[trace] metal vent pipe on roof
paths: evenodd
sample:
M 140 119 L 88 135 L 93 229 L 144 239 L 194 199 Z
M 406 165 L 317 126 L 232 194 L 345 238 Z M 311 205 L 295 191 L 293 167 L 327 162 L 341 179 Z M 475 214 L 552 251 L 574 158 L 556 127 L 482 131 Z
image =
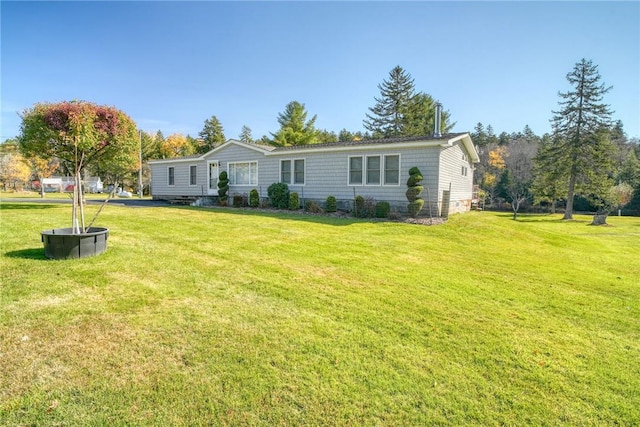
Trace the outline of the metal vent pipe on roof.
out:
M 441 103 L 437 102 L 436 101 L 435 108 L 435 114 L 434 133 L 434 137 L 440 137 L 441 135 L 441 125 L 442 107 Z

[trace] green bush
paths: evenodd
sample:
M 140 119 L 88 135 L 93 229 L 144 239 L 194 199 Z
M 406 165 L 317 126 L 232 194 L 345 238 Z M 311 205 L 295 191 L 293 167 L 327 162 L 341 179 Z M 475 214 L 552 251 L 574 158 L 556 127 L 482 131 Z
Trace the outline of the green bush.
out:
M 424 188 L 423 186 L 413 186 L 408 188 L 405 194 L 407 199 L 409 202 L 413 202 L 414 200 L 419 199 L 420 194 L 423 192 Z
M 257 189 L 252 189 L 249 194 L 249 205 L 252 207 L 256 208 L 259 206 L 260 202 L 259 194 Z
M 281 209 L 288 209 L 289 205 L 289 199 L 290 195 L 289 192 L 288 185 L 284 183 L 272 183 L 268 188 L 268 195 L 270 202 L 271 206 Z
M 228 197 L 229 185 L 228 175 L 226 171 L 222 171 L 219 175 L 218 184 L 218 195 L 219 201 L 221 205 L 226 206 L 228 201 Z
M 409 202 L 408 209 L 409 213 L 412 217 L 416 217 L 424 205 L 424 200 L 420 198 L 420 194 L 424 191 L 424 187 L 419 185 L 423 178 L 421 171 L 417 167 L 413 167 L 408 170 L 410 176 L 407 182 L 407 186 L 408 188 L 405 194 L 407 199 Z
M 337 210 L 337 201 L 335 197 L 331 195 L 327 197 L 325 204 L 325 211 L 328 212 L 336 212 Z
M 418 167 L 413 167 L 409 169 L 409 175 L 414 175 L 419 174 L 417 175 L 422 175 L 422 174 Z
M 375 214 L 376 218 L 387 218 L 389 214 L 390 210 L 390 206 L 389 202 L 383 201 L 381 201 L 375 204 Z
M 423 199 L 417 199 L 409 203 L 408 208 L 409 213 L 412 217 L 416 217 L 421 210 L 422 210 L 424 203 L 425 203 Z
M 290 194 L 289 201 L 289 209 L 292 210 L 298 210 L 300 207 L 300 203 L 299 196 L 297 192 L 293 192 Z
M 376 216 L 376 200 L 371 197 L 365 197 L 358 195 L 355 200 L 355 208 L 353 212 L 354 216 L 362 218 L 372 218 Z
M 409 180 L 408 178 L 407 185 L 408 187 L 412 187 L 418 185 L 423 180 L 423 176 L 419 174 L 413 174 L 415 175 L 410 175 Z

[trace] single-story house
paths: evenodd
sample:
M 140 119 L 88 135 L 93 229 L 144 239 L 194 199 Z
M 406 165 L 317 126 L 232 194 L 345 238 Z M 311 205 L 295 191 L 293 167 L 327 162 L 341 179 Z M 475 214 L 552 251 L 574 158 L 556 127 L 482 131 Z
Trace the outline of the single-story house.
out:
M 302 203 L 308 200 L 317 201 L 321 207 L 330 195 L 336 198 L 340 209 L 351 209 L 356 196 L 389 202 L 391 206 L 401 212 L 406 212 L 408 202 L 405 195 L 410 167 L 418 167 L 424 176 L 422 197 L 425 201 L 424 214 L 430 211 L 435 215 L 467 211 L 471 208 L 473 193 L 473 165 L 479 161 L 478 154 L 468 133 L 452 133 L 436 136 L 406 137 L 279 147 L 247 143 L 231 139 L 204 154 L 179 158 L 150 160 L 151 178 L 151 192 L 154 199 L 170 200 L 175 199 L 216 197 L 218 193 L 218 178 L 221 171 L 227 171 L 230 182 L 229 198 L 237 194 L 247 194 L 253 189 L 257 189 L 262 199 L 267 198 L 267 188 L 274 183 L 287 183 L 291 192 L 297 192 Z

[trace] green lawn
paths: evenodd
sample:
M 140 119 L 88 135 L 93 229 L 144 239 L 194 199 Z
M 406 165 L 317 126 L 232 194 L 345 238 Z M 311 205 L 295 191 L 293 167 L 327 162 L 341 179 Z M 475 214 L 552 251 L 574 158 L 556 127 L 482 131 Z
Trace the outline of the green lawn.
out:
M 436 226 L 201 208 L 130 208 L 107 205 L 96 225 L 111 228 L 108 252 L 97 257 L 70 261 L 45 261 L 38 231 L 69 226 L 70 206 L 54 204 L 1 203 L 0 224 L 0 425 L 410 425 L 640 425 L 640 218 L 610 217 L 610 227 L 589 227 L 589 216 L 565 223 L 557 216 L 525 216 L 514 222 L 510 214 L 474 213 L 452 216 L 445 225 Z

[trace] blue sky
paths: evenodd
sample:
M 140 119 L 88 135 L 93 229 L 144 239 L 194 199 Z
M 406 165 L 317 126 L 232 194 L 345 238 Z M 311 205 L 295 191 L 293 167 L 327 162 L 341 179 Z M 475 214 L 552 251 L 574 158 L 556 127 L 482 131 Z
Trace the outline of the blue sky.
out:
M 277 116 L 292 99 L 304 103 L 310 116 L 317 115 L 316 127 L 339 132 L 343 127 L 351 131 L 363 130 L 362 122 L 389 71 L 398 64 L 413 76 L 416 88 L 433 96 L 451 113 L 455 132 L 472 131 L 476 123 L 491 124 L 496 132 L 521 130 L 527 123 L 538 135 L 550 131 L 549 120 L 558 105 L 558 92 L 570 89 L 565 76 L 583 56 L 598 65 L 604 82 L 614 88 L 604 97 L 630 137 L 640 137 L 640 2 L 25 2 L 1 1 L 1 84 L 2 122 L 0 142 L 19 134 L 20 112 L 37 102 L 79 99 L 115 106 L 129 114 L 144 131 L 162 130 L 165 136 L 176 132 L 197 136 L 205 120 L 216 114 L 229 138 L 236 138 L 244 124 L 250 127 L 255 138 L 278 130 Z

